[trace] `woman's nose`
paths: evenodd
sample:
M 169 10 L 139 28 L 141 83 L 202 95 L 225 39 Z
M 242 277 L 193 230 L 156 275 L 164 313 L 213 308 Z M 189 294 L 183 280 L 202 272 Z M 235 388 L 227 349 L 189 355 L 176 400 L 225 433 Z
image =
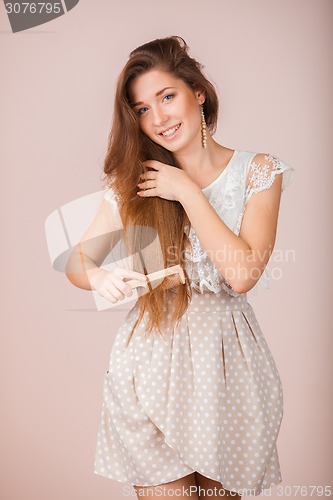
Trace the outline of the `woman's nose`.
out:
M 153 121 L 155 126 L 158 127 L 162 125 L 168 121 L 168 116 L 165 111 L 166 110 L 159 109 L 155 109 L 153 112 Z

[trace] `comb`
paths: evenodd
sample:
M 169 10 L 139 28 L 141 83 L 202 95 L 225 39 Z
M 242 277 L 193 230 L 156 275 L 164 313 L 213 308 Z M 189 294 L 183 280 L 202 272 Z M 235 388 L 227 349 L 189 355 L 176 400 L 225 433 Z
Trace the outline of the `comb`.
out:
M 128 284 L 133 288 L 141 287 L 150 288 L 150 284 L 155 282 L 161 280 L 167 276 L 176 275 L 180 275 L 170 282 L 170 287 L 174 286 L 179 283 L 179 276 L 182 283 L 185 284 L 185 277 L 183 269 L 180 265 L 176 265 L 152 273 L 146 274 L 147 282 L 142 281 L 133 279 L 126 282 Z

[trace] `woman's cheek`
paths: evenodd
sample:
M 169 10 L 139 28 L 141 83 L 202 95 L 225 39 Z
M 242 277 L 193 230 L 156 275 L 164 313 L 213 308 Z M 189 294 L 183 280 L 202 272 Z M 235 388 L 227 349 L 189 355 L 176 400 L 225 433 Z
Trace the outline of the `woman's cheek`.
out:
M 146 122 L 145 124 L 144 121 L 142 121 L 141 126 L 142 131 L 149 137 L 152 139 L 153 137 L 153 135 L 151 127 L 148 126 Z

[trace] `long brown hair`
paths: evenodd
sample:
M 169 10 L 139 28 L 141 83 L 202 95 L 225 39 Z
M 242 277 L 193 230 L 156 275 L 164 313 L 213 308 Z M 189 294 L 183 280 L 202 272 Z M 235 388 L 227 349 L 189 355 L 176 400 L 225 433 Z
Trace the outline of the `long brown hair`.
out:
M 145 160 L 155 160 L 181 169 L 173 153 L 152 141 L 140 128 L 137 113 L 132 109 L 129 91 L 129 84 L 134 78 L 151 70 L 156 69 L 167 72 L 182 80 L 193 90 L 200 90 L 205 94 L 204 110 L 207 127 L 211 135 L 215 134 L 218 115 L 218 97 L 213 86 L 202 73 L 203 66 L 188 54 L 188 46 L 181 36 L 171 36 L 166 38 L 156 39 L 133 50 L 117 81 L 112 124 L 104 166 L 107 183 L 115 191 L 125 231 L 127 244 L 132 255 L 137 255 L 138 250 L 143 247 L 143 238 L 145 234 L 145 228 L 156 230 L 163 255 L 162 261 L 151 265 L 160 266 L 155 269 L 150 268 L 149 272 L 179 264 L 183 268 L 186 279 L 185 285 L 180 282 L 175 285 L 173 277 L 166 277 L 161 284 L 138 297 L 140 313 L 130 336 L 147 310 L 149 318 L 146 333 L 156 328 L 162 336 L 161 325 L 167 317 L 173 324 L 179 321 L 187 309 L 192 292 L 182 257 L 184 253 L 190 227 L 190 222 L 181 203 L 157 197 L 140 198 L 137 194 L 141 173 L 150 169 L 142 164 Z M 134 259 L 133 269 L 143 273 L 142 261 Z M 172 314 L 169 313 L 168 303 L 172 303 Z

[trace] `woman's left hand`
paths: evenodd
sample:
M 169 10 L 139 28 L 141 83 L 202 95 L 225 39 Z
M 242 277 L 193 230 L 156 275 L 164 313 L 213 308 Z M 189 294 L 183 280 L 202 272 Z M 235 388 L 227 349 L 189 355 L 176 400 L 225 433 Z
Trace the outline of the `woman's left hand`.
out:
M 193 190 L 194 182 L 185 171 L 179 168 L 165 164 L 156 160 L 146 160 L 143 164 L 154 169 L 146 172 L 140 175 L 142 182 L 138 183 L 138 187 L 143 190 L 136 193 L 142 197 L 149 197 L 156 196 L 173 201 L 181 201 L 182 196 L 186 195 L 186 191 Z

